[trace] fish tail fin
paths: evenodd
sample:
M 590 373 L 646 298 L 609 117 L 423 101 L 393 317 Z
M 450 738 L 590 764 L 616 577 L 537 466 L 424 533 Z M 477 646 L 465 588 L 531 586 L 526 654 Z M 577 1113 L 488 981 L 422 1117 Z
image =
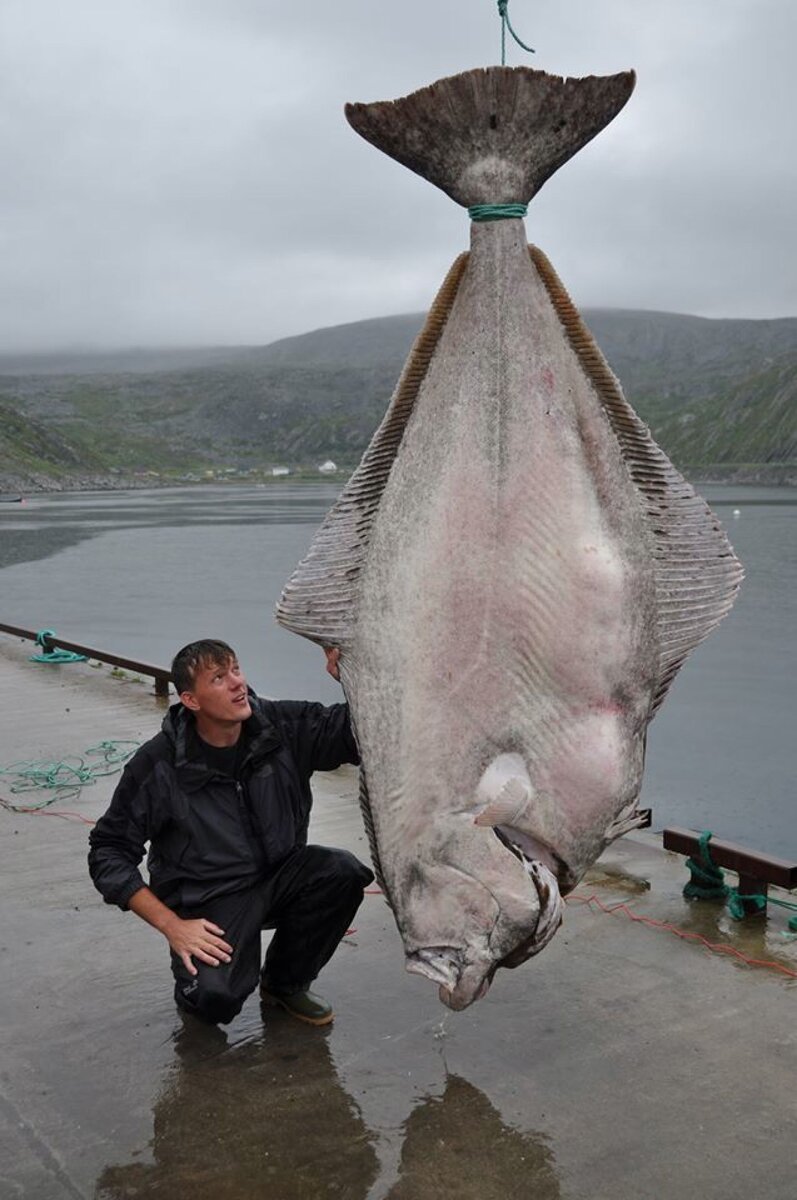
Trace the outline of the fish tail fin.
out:
M 529 68 L 489 67 L 452 76 L 395 101 L 346 104 L 345 114 L 354 129 L 379 149 L 432 182 L 462 206 L 526 204 L 550 176 L 613 119 L 629 98 L 636 82 L 633 70 L 606 77 L 564 78 Z

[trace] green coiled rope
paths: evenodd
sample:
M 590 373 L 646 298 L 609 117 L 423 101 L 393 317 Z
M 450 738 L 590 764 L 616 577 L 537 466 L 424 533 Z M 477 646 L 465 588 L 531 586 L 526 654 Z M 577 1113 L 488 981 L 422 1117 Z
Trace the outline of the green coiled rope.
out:
M 125 761 L 132 756 L 140 743 L 132 740 L 105 740 L 77 755 L 58 760 L 19 761 L 6 767 L 0 767 L 0 776 L 10 780 L 9 791 L 16 796 L 42 790 L 52 791 L 52 795 L 36 802 L 19 805 L 3 802 L 3 808 L 17 812 L 45 808 L 57 801 L 71 800 L 79 795 L 83 787 L 92 785 L 97 779 L 118 772 Z
M 781 900 L 759 893 L 747 895 L 740 893 L 738 888 L 725 884 L 725 872 L 713 861 L 709 848 L 709 842 L 712 836 L 711 831 L 704 831 L 699 838 L 699 859 L 690 857 L 686 860 L 686 865 L 690 872 L 690 879 L 683 889 L 683 894 L 688 898 L 701 899 L 716 898 L 725 900 L 731 917 L 735 920 L 742 920 L 747 914 L 746 904 L 751 904 L 757 913 L 765 911 L 768 902 L 797 913 L 797 904 Z M 789 919 L 788 926 L 791 931 L 797 932 L 797 916 Z
M 55 636 L 55 630 L 42 630 L 36 633 L 36 643 L 41 649 L 41 653 L 30 656 L 29 661 L 44 663 L 64 663 L 86 661 L 86 656 L 78 653 L 55 647 L 48 649 L 46 640 Z

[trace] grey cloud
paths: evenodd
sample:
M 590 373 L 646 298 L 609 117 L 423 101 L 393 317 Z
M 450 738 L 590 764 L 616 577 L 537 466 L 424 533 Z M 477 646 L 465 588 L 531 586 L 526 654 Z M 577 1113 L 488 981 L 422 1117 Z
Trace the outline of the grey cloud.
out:
M 467 244 L 467 218 L 444 196 L 361 141 L 343 120 L 344 101 L 396 97 L 445 74 L 498 60 L 499 26 L 493 0 L 407 0 L 400 6 L 353 0 L 288 4 L 267 0 L 71 0 L 6 0 L 0 15 L 0 349 L 98 344 L 262 342 L 317 326 L 427 306 L 451 258 Z M 549 182 L 529 209 L 528 235 L 549 253 L 578 302 L 741 316 L 791 315 L 797 311 L 794 212 L 797 188 L 792 122 L 796 85 L 791 60 L 797 25 L 794 0 L 667 0 L 641 7 L 637 0 L 609 0 L 598 10 L 592 0 L 511 0 L 512 21 L 539 51 L 534 59 L 512 47 L 509 58 L 565 74 L 606 73 L 634 65 L 640 77 L 636 94 L 614 124 Z

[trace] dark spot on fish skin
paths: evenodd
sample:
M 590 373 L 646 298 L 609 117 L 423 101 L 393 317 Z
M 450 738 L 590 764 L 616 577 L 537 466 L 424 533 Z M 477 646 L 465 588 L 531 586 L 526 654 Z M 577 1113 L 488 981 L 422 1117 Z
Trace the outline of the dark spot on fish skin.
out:
M 423 890 L 424 884 L 424 876 L 423 872 L 416 863 L 410 863 L 408 866 L 404 875 L 403 886 L 408 898 L 414 891 Z
M 610 694 L 612 703 L 624 711 L 628 710 L 633 704 L 633 697 L 628 686 L 621 684 L 617 684 L 612 690 Z

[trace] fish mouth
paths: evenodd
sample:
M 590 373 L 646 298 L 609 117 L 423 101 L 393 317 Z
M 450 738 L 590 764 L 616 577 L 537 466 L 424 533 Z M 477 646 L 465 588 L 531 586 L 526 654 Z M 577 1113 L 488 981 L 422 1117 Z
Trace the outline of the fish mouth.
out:
M 464 967 L 462 952 L 454 946 L 440 946 L 438 947 L 425 947 L 406 955 L 405 964 L 407 971 L 423 976 L 445 988 L 452 990 L 456 987 Z
M 438 984 L 440 1001 L 453 1010 L 462 1010 L 486 995 L 498 966 L 514 968 L 541 951 L 553 937 L 562 921 L 563 904 L 556 877 L 543 862 L 524 860 L 524 866 L 535 886 L 539 904 L 538 920 L 532 933 L 499 961 L 493 961 L 483 955 L 470 960 L 466 952 L 455 946 L 422 947 L 407 954 L 405 962 L 407 971 L 423 976 Z
M 454 1010 L 461 1010 L 484 996 L 488 990 L 497 965 L 483 960 L 467 963 L 461 950 L 453 946 L 423 947 L 407 955 L 405 964 L 408 971 L 428 978 L 439 985 L 439 997 L 446 1006 Z

